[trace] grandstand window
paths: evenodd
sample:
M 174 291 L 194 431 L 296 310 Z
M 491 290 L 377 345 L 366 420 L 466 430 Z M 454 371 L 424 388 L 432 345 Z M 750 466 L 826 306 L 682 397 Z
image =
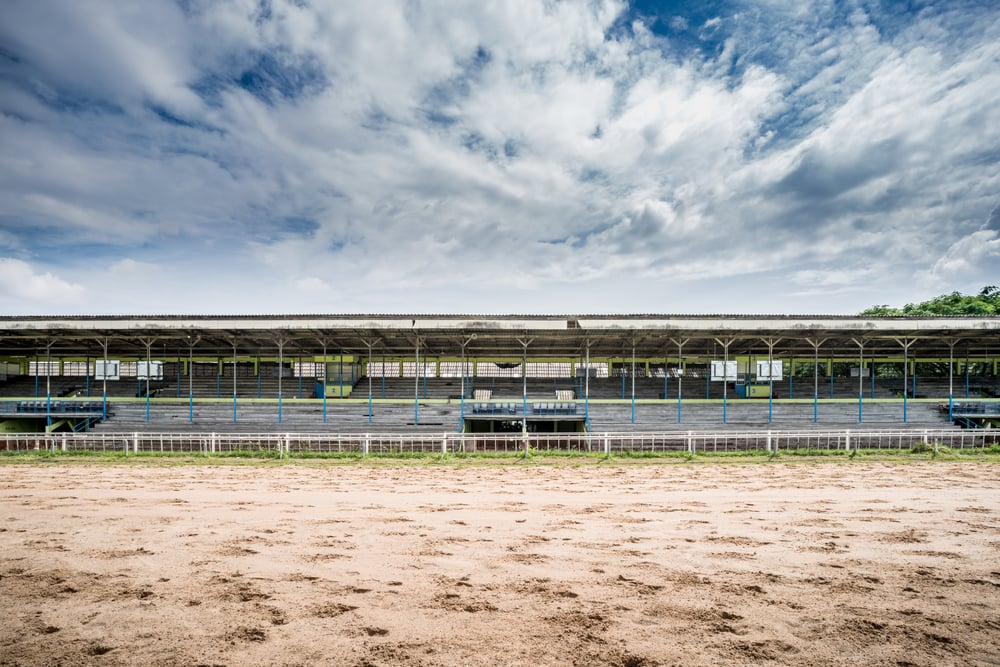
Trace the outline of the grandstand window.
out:
M 623 376 L 628 377 L 632 377 L 632 365 L 630 361 L 620 363 L 616 362 L 612 363 L 612 377 L 619 377 Z M 646 377 L 646 373 L 645 364 L 637 361 L 634 368 L 635 373 L 635 377 Z
M 42 361 L 39 362 L 31 361 L 29 363 L 29 375 L 36 375 L 43 376 L 47 375 L 54 376 L 59 375 L 59 362 L 57 361 L 46 362 Z
M 138 373 L 138 362 L 129 362 L 121 361 L 119 368 L 119 378 L 132 377 L 137 377 Z
M 296 377 L 301 376 L 306 377 L 323 378 L 324 376 L 323 362 L 298 362 L 293 365 L 293 375 Z
M 462 377 L 462 362 L 440 362 L 440 377 Z M 472 376 L 472 362 L 465 362 L 465 376 L 468 377 Z
M 608 364 L 604 362 L 592 362 L 590 363 L 580 363 L 576 365 L 576 370 L 577 376 L 586 376 L 588 373 L 588 367 L 590 377 L 595 378 L 605 378 L 609 377 L 608 372 Z
M 254 366 L 253 362 L 237 362 L 235 370 L 237 377 L 255 377 Z M 234 369 L 232 361 L 224 361 L 222 368 L 222 375 L 225 377 L 232 377 Z
M 674 363 L 670 363 L 666 364 L 662 363 L 651 363 L 649 366 L 649 376 L 662 379 L 665 375 L 670 378 L 676 378 L 682 375 L 680 367 Z
M 64 362 L 62 374 L 66 376 L 85 377 L 94 373 L 94 364 L 85 362 Z
M 402 377 L 435 377 L 435 362 L 420 362 L 419 374 L 417 373 L 418 369 L 415 362 L 404 362 Z
M 570 378 L 572 365 L 568 362 L 529 362 L 526 366 L 526 371 L 527 377 L 558 378 Z
M 265 365 L 262 363 L 259 367 L 259 374 L 263 377 L 268 377 L 277 378 L 279 375 L 279 366 L 275 363 L 269 363 Z M 281 377 L 286 378 L 293 376 L 293 370 L 289 362 L 283 362 L 280 371 Z
M 699 378 L 704 378 L 710 374 L 710 365 L 707 363 L 697 363 L 693 362 L 685 365 L 684 377 L 688 379 Z
M 196 377 L 215 377 L 218 373 L 218 364 L 207 362 L 193 362 L 193 375 Z
M 478 362 L 476 366 L 476 376 L 483 377 L 514 378 L 522 377 L 521 368 L 521 364 L 513 362 Z
M 400 377 L 400 366 L 398 362 L 368 362 L 366 366 L 366 371 L 369 377 Z

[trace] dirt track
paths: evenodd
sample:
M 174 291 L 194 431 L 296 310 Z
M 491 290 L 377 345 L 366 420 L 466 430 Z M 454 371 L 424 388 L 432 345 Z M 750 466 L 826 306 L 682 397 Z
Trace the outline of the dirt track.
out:
M 998 665 L 1000 655 L 1000 464 L 908 464 L 601 465 L 534 467 L 508 463 L 480 467 L 420 466 L 282 466 L 0 465 L 0 610 L 0 664 L 197 664 L 380 665 L 607 664 Z

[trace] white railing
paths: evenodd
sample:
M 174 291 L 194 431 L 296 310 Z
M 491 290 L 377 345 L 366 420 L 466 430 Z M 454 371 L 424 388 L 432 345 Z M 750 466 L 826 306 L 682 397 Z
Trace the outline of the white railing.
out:
M 771 453 L 808 450 L 827 451 L 864 449 L 887 450 L 909 449 L 923 443 L 963 450 L 1000 445 L 1000 430 L 853 430 L 831 430 L 719 432 L 707 431 L 511 434 L 399 433 L 310 434 L 306 433 L 94 433 L 0 434 L 0 451 L 80 451 L 131 454 L 185 453 L 206 454 L 229 454 L 243 452 L 261 455 L 310 454 L 406 454 L 429 453 L 452 454 L 480 452 L 515 453 L 529 448 L 537 452 L 648 453 L 716 453 L 754 451 Z

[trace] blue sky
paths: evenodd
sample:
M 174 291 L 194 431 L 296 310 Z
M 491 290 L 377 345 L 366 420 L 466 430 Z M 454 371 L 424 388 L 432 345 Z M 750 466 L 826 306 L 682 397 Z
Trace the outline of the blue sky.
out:
M 311 313 L 854 313 L 872 304 L 914 302 L 951 290 L 973 292 L 1000 279 L 1000 10 L 993 0 L 832 2 L 826 1 L 457 1 L 157 0 L 85 3 L 54 0 L 6 0 L 0 4 L 0 311 L 6 314 Z

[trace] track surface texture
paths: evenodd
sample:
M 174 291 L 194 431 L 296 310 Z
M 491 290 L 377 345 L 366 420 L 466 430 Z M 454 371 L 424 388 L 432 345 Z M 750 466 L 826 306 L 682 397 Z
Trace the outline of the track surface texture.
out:
M 476 465 L 376 464 L 260 465 L 41 464 L 0 466 L 0 610 L 0 665 L 749 665 L 1000 665 L 1000 465 L 993 463 L 566 464 L 546 466 L 507 462 Z

